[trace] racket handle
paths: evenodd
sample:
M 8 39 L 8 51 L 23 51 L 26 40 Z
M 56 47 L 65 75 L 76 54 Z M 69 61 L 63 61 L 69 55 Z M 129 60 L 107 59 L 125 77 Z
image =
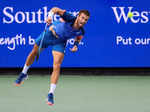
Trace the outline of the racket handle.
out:
M 36 61 L 38 61 L 39 57 L 39 52 L 36 57 Z
M 40 53 L 42 46 L 43 41 L 46 31 L 48 24 L 46 24 L 44 30 L 42 38 L 39 46 L 38 51 L 36 58 L 36 61 L 38 61 Z

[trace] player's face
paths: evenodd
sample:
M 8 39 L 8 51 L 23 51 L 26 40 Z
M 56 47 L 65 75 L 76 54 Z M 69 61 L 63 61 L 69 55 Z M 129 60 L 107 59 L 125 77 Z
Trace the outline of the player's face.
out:
M 88 16 L 83 13 L 81 13 L 77 18 L 77 23 L 79 27 L 83 27 L 87 22 L 89 18 L 89 16 Z

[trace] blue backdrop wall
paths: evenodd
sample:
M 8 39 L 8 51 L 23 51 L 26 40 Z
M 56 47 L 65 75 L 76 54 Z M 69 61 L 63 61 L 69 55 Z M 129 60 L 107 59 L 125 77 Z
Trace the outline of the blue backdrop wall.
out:
M 25 61 L 28 54 L 31 50 L 34 43 L 34 39 L 43 31 L 47 14 L 50 9 L 55 6 L 65 9 L 72 12 L 77 12 L 81 9 L 87 9 L 91 12 L 91 16 L 85 28 L 85 36 L 80 44 L 79 51 L 75 53 L 69 52 L 69 47 L 71 47 L 73 43 L 73 39 L 67 41 L 67 45 L 66 52 L 62 66 L 63 67 L 150 67 L 150 35 L 149 31 L 150 23 L 150 10 L 149 6 L 150 2 L 149 0 L 20 0 L 22 1 L 16 0 L 4 0 L 0 2 L 0 67 L 23 67 Z M 52 61 L 51 48 L 49 47 L 48 49 L 44 50 L 41 54 L 39 61 L 34 63 L 32 67 L 47 67 L 52 66 Z M 129 12 L 132 12 L 133 16 L 132 18 L 127 17 Z

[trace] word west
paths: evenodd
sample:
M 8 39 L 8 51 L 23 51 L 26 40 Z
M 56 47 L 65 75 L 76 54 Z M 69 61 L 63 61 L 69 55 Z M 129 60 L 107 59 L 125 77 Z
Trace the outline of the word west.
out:
M 113 11 L 116 18 L 118 25 L 121 21 L 121 20 L 125 23 L 127 23 L 130 19 L 132 23 L 137 24 L 135 23 L 140 23 L 144 24 L 149 22 L 150 21 L 149 14 L 150 16 L 150 11 L 149 10 L 147 11 L 143 10 L 145 11 L 138 10 L 137 11 L 135 7 L 111 7 Z M 131 12 L 132 12 L 133 16 L 132 18 L 129 18 L 128 13 Z

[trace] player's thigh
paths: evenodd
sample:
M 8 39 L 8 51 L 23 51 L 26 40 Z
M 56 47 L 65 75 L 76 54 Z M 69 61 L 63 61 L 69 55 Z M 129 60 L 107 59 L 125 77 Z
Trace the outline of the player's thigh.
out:
M 64 58 L 64 53 L 57 51 L 53 50 L 52 52 L 53 58 L 53 60 L 54 64 L 53 62 L 54 66 L 56 64 L 61 64 Z

